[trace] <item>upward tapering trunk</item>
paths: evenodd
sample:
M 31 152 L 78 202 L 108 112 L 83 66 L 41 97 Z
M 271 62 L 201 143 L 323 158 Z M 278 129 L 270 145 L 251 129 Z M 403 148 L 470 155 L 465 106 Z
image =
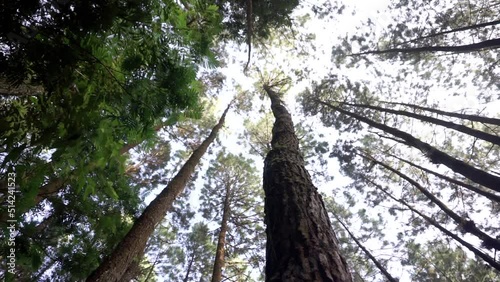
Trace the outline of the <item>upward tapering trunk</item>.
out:
M 194 250 L 192 254 L 189 262 L 188 265 L 186 272 L 186 274 L 183 280 L 183 282 L 188 282 L 189 280 L 189 278 L 194 261 L 196 256 Z
M 340 219 L 337 215 L 334 215 L 338 222 L 347 232 L 349 236 L 358 246 L 365 254 L 375 265 L 382 273 L 386 278 L 388 281 L 393 282 L 399 282 L 399 279 L 394 278 L 388 271 L 372 254 L 351 232 L 347 226 Z
M 443 164 L 455 172 L 460 174 L 467 178 L 492 190 L 500 192 L 500 177 L 491 174 L 482 170 L 476 168 L 441 151 L 427 143 L 424 142 L 405 132 L 389 126 L 374 121 L 370 119 L 342 108 L 320 100 L 315 101 L 341 113 L 354 118 L 375 128 L 379 129 L 403 140 L 405 145 L 406 144 L 420 150 L 435 164 Z
M 467 114 L 458 113 L 445 111 L 428 107 L 425 107 L 407 103 L 392 102 L 386 101 L 380 101 L 383 103 L 393 105 L 400 105 L 420 110 L 439 114 L 440 115 L 448 116 L 473 121 L 475 121 L 487 124 L 500 125 L 500 119 L 496 118 L 486 117 L 477 115 Z
M 477 193 L 488 198 L 490 200 L 495 202 L 500 203 L 500 196 L 493 193 L 494 192 L 487 191 L 461 181 L 452 178 L 423 167 L 416 164 L 412 162 L 394 155 L 387 153 L 390 156 L 406 163 L 425 172 L 433 175 L 441 179 L 460 186 Z
M 224 266 L 225 262 L 225 252 L 226 236 L 230 214 L 230 189 L 229 184 L 226 188 L 226 193 L 224 203 L 223 212 L 220 230 L 218 236 L 218 240 L 215 258 L 212 278 L 211 282 L 220 282 L 222 279 L 222 270 Z
M 347 265 L 340 253 L 338 243 L 325 209 L 323 201 L 304 166 L 304 161 L 299 150 L 299 143 L 294 131 L 293 123 L 290 115 L 282 104 L 276 92 L 265 86 L 264 88 L 271 100 L 271 107 L 276 120 L 273 128 L 272 147 L 265 160 L 264 173 L 265 207 L 265 216 L 267 240 L 266 253 L 266 281 L 330 281 L 341 282 L 352 281 Z
M 138 254 L 143 251 L 148 239 L 153 232 L 157 224 L 164 218 L 165 214 L 172 206 L 175 199 L 184 189 L 201 158 L 215 138 L 218 132 L 223 125 L 226 114 L 229 109 L 230 104 L 221 117 L 218 123 L 212 130 L 208 137 L 202 143 L 192 154 L 176 175 L 157 197 L 152 201 L 136 221 L 131 229 L 118 245 L 110 256 L 104 260 L 101 264 L 87 279 L 87 281 L 101 281 L 112 282 L 119 281 L 129 265 Z
M 500 146 L 500 137 L 495 135 L 490 134 L 482 131 L 471 128 L 464 125 L 451 122 L 411 112 L 400 110 L 395 110 L 377 106 L 362 104 L 348 103 L 344 102 L 340 102 L 339 105 L 346 105 L 356 107 L 371 109 L 382 112 L 392 113 L 393 114 L 405 116 L 417 119 L 426 122 L 432 123 L 454 130 L 461 132 L 492 143 Z
M 384 50 L 375 50 L 363 52 L 352 54 L 349 56 L 357 56 L 370 54 L 381 55 L 379 54 L 398 53 L 408 54 L 415 53 L 423 53 L 444 52 L 463 53 L 467 53 L 479 51 L 489 49 L 495 49 L 500 47 L 500 38 L 496 38 L 494 39 L 486 40 L 481 42 L 464 45 L 452 46 L 429 46 L 413 48 L 396 48 Z
M 392 199 L 400 203 L 405 206 L 410 210 L 426 220 L 427 222 L 435 227 L 448 236 L 452 238 L 459 243 L 464 246 L 472 252 L 477 256 L 480 257 L 497 270 L 500 271 L 500 264 L 493 258 L 487 254 L 478 249 L 473 245 L 469 243 L 450 231 L 435 220 L 416 209 L 403 200 L 395 197 L 380 185 L 374 182 L 370 179 L 367 179 L 367 181 L 375 186 L 375 187 L 383 192 Z
M 419 190 L 423 194 L 433 203 L 436 205 L 458 225 L 463 231 L 471 234 L 476 236 L 481 240 L 483 246 L 490 249 L 493 248 L 500 251 L 500 240 L 495 239 L 478 228 L 475 222 L 467 217 L 463 217 L 456 213 L 446 205 L 432 193 L 426 189 L 416 181 L 400 171 L 382 162 L 377 160 L 373 157 L 368 155 L 364 152 L 364 154 L 355 153 L 358 155 L 376 164 L 381 166 L 392 173 L 396 174 L 401 178 L 405 180 Z

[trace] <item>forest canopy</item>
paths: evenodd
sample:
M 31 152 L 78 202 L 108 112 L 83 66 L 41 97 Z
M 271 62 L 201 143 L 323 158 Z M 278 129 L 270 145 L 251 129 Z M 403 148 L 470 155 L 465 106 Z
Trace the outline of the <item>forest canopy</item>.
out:
M 202 0 L 94 1 L 6 1 L 0 4 L 0 172 L 1 278 L 7 281 L 470 281 L 498 281 L 500 277 L 500 147 L 499 88 L 500 4 L 495 1 L 386 0 L 371 4 L 360 1 Z

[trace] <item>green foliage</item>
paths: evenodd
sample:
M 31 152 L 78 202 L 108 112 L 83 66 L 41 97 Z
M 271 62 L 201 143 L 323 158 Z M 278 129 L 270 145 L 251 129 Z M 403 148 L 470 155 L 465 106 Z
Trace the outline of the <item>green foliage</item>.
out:
M 342 174 L 352 178 L 352 183 L 335 190 L 335 200 L 347 202 L 352 213 L 362 206 L 364 211 L 356 215 L 363 222 L 360 226 L 340 209 L 335 209 L 350 226 L 355 225 L 358 237 L 367 234 L 376 238 L 380 232 L 366 221 L 366 215 L 382 215 L 393 222 L 394 230 L 389 229 L 381 238 L 381 247 L 392 248 L 383 261 L 390 267 L 400 268 L 398 256 L 409 256 L 403 268 L 411 269 L 414 281 L 494 281 L 497 277 L 485 273 L 480 258 L 464 258 L 457 254 L 455 246 L 449 247 L 424 218 L 408 210 L 408 205 L 428 216 L 441 226 L 467 241 L 473 242 L 460 225 L 452 222 L 450 214 L 476 222 L 478 228 L 494 238 L 499 233 L 494 200 L 480 196 L 473 190 L 432 173 L 438 173 L 451 180 L 464 182 L 482 191 L 491 191 L 457 174 L 453 166 L 438 166 L 427 159 L 431 152 L 439 150 L 456 159 L 495 176 L 499 166 L 496 145 L 456 130 L 466 127 L 489 133 L 496 125 L 487 125 L 479 118 L 484 117 L 497 118 L 496 105 L 487 105 L 497 96 L 498 73 L 495 69 L 498 59 L 497 46 L 476 50 L 461 48 L 463 52 L 437 51 L 432 47 L 454 47 L 498 38 L 497 6 L 487 5 L 482 1 L 459 2 L 433 1 L 397 1 L 391 1 L 387 10 L 378 12 L 371 18 L 364 19 L 356 29 L 340 35 L 332 50 L 332 61 L 336 66 L 321 80 L 313 83 L 311 88 L 303 92 L 299 100 L 306 115 L 318 115 L 324 125 L 332 127 L 339 132 L 340 137 L 331 150 L 331 156 L 339 161 Z M 393 172 L 380 168 L 376 161 L 381 162 L 404 174 L 418 183 L 441 202 L 440 208 L 413 185 Z M 414 147 L 388 127 L 406 132 L 410 136 L 432 145 L 431 150 Z M 319 7 L 314 11 L 324 16 L 326 11 L 341 14 L 350 8 L 335 0 L 331 6 Z M 477 249 L 498 261 L 498 253 L 485 245 L 475 243 Z M 440 265 L 443 272 L 437 276 L 427 270 L 430 264 Z M 433 244 L 417 247 L 407 242 L 420 242 L 429 238 Z M 424 111 L 419 106 L 458 114 L 451 116 L 433 111 Z M 470 274 L 469 263 L 478 269 L 478 274 Z M 473 122 L 466 118 L 467 113 L 479 119 Z M 354 269 L 363 266 L 363 262 L 354 262 Z M 430 118 L 453 126 L 431 122 Z M 388 195 L 394 196 L 398 201 L 391 200 Z M 379 21 L 382 16 L 390 21 Z M 429 264 L 423 267 L 425 259 Z
M 197 223 L 193 224 L 189 232 L 179 232 L 166 227 L 159 228 L 159 233 L 155 240 L 160 239 L 159 245 L 161 249 L 151 253 L 156 259 L 153 263 L 153 268 L 156 264 L 161 277 L 168 277 L 168 281 L 209 281 L 212 271 L 212 261 L 216 246 L 214 245 L 212 235 L 208 227 L 205 223 Z
M 263 1 L 258 1 L 248 0 L 252 2 L 252 11 L 253 31 L 252 38 L 268 38 L 271 29 L 287 27 L 291 26 L 292 22 L 290 15 L 294 9 L 298 6 L 299 0 L 287 1 L 283 0 Z M 247 0 L 214 0 L 213 1 L 216 5 L 220 7 L 221 14 L 224 15 L 224 29 L 227 31 L 227 35 L 222 34 L 223 38 L 227 39 L 231 39 L 241 43 L 246 42 L 247 30 Z
M 403 262 L 403 265 L 410 265 L 414 267 L 411 276 L 412 280 L 417 281 L 464 281 L 478 281 L 491 282 L 496 281 L 500 278 L 499 274 L 486 265 L 472 258 L 465 252 L 459 248 L 451 246 L 447 243 L 442 241 L 433 241 L 422 245 L 411 241 L 406 244 L 409 251 L 407 256 Z
M 211 50 L 214 36 L 220 31 L 220 16 L 216 7 L 198 1 L 189 9 L 181 8 L 175 1 L 79 3 L 45 2 L 32 1 L 26 5 L 16 2 L 3 4 L 0 43 L 4 48 L 0 61 L 0 83 L 7 92 L 0 97 L 0 163 L 0 171 L 15 170 L 19 192 L 16 205 L 21 231 L 19 241 L 25 248 L 19 250 L 20 266 L 19 278 L 31 279 L 48 275 L 48 279 L 78 280 L 86 277 L 112 249 L 127 231 L 138 212 L 140 183 L 129 179 L 125 166 L 126 158 L 123 154 L 126 148 L 154 136 L 155 132 L 152 128 L 165 120 L 171 125 L 181 116 L 199 116 L 201 109 L 199 98 L 202 89 L 197 79 L 198 65 L 208 60 L 211 65 L 216 64 Z M 30 230 L 43 227 L 38 236 L 30 237 Z M 25 38 L 13 42 L 11 34 L 20 35 Z M 36 29 L 36 35 L 26 36 L 30 29 Z M 44 187 L 53 187 L 44 195 Z M 21 94 L 18 89 L 31 90 Z M 41 19 L 36 24 L 31 18 Z M 47 14 L 51 8 L 55 13 Z
M 227 209 L 229 213 L 228 226 L 226 237 L 226 262 L 242 259 L 246 263 L 246 267 L 241 268 L 241 264 L 234 264 L 226 263 L 226 267 L 223 271 L 223 275 L 227 276 L 227 272 L 234 271 L 238 273 L 248 268 L 259 269 L 263 261 L 263 248 L 264 230 L 261 220 L 263 216 L 263 201 L 262 197 L 263 191 L 260 186 L 260 181 L 252 161 L 240 155 L 234 155 L 221 150 L 210 164 L 204 177 L 206 181 L 201 191 L 200 202 L 200 211 L 205 219 L 216 222 L 220 229 L 223 210 Z M 225 207 L 226 199 L 229 205 Z

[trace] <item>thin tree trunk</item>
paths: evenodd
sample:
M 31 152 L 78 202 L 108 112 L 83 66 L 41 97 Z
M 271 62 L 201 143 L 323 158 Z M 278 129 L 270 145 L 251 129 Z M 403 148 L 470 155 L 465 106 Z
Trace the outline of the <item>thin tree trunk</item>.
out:
M 222 218 L 220 230 L 218 236 L 218 240 L 216 252 L 213 269 L 212 282 L 218 282 L 222 281 L 222 270 L 224 266 L 225 262 L 225 252 L 226 236 L 230 214 L 230 185 L 226 183 L 226 193 L 224 203 Z
M 487 191 L 485 191 L 481 189 L 466 183 L 452 178 L 438 173 L 418 165 L 410 161 L 401 158 L 391 154 L 388 154 L 388 155 L 406 163 L 425 172 L 429 173 L 449 182 L 463 187 L 469 190 L 479 194 L 487 198 L 492 201 L 499 203 L 500 203 L 500 196 Z
M 495 25 L 500 24 L 500 20 L 496 20 L 494 21 L 488 22 L 467 26 L 458 28 L 440 32 L 435 33 L 424 36 L 400 43 L 398 45 L 406 44 L 408 43 L 412 43 L 425 39 L 430 38 L 457 32 L 461 31 L 465 31 L 467 30 L 480 28 Z
M 353 281 L 346 262 L 340 253 L 338 241 L 333 230 L 322 199 L 305 168 L 303 159 L 299 150 L 299 142 L 295 134 L 292 119 L 279 97 L 269 86 L 265 85 L 264 88 L 271 100 L 271 107 L 275 117 L 271 145 L 272 149 L 267 155 L 264 168 L 265 216 L 267 240 L 266 251 L 266 281 L 323 281 L 348 282 Z
M 466 119 L 472 121 L 480 122 L 485 124 L 489 124 L 496 125 L 500 126 L 500 119 L 496 118 L 485 117 L 476 115 L 467 114 L 463 114 L 445 111 L 440 110 L 428 107 L 425 107 L 412 104 L 395 102 L 381 101 L 381 103 L 396 105 L 406 106 L 415 109 L 423 110 L 424 111 L 435 113 L 446 116 L 458 118 L 462 119 Z
M 342 222 L 338 216 L 334 214 L 334 216 L 336 219 L 342 226 L 347 232 L 351 238 L 365 254 L 376 266 L 390 282 L 399 282 L 399 279 L 394 278 L 380 262 L 373 256 L 369 250 L 365 248 L 361 242 L 352 234 L 346 225 Z
M 148 206 L 136 221 L 131 229 L 114 250 L 112 254 L 104 260 L 101 264 L 86 280 L 94 282 L 101 281 L 112 282 L 119 281 L 129 265 L 138 254 L 143 251 L 150 236 L 153 232 L 156 226 L 164 217 L 166 213 L 172 206 L 174 201 L 177 197 L 184 189 L 186 184 L 191 177 L 198 163 L 205 153 L 209 146 L 214 140 L 218 132 L 223 126 L 225 117 L 231 104 L 225 110 L 218 123 L 212 130 L 210 134 L 192 154 L 176 175 L 163 190 Z
M 415 213 L 423 218 L 429 223 L 444 233 L 464 246 L 476 255 L 480 257 L 485 261 L 491 266 L 495 268 L 496 270 L 500 271 L 500 263 L 496 262 L 495 259 L 484 253 L 456 235 L 438 223 L 438 222 L 422 213 L 417 210 L 401 199 L 398 199 L 384 189 L 379 185 L 371 181 L 370 182 L 376 186 L 376 187 L 387 195 L 393 200 L 402 204 Z
M 381 162 L 370 156 L 356 153 L 359 156 L 376 164 L 381 166 L 402 178 L 419 190 L 423 194 L 433 203 L 439 207 L 443 212 L 453 219 L 453 220 L 464 232 L 469 233 L 473 235 L 482 240 L 484 247 L 489 249 L 493 248 L 500 251 L 500 241 L 496 239 L 485 233 L 476 226 L 475 222 L 471 220 L 461 216 L 457 214 L 449 208 L 429 191 L 423 187 L 417 182 L 403 173 L 382 162 Z
M 500 38 L 482 41 L 482 42 L 464 45 L 452 46 L 431 46 L 412 48 L 396 48 L 384 50 L 376 50 L 357 53 L 352 54 L 348 56 L 356 56 L 372 54 L 378 55 L 382 54 L 393 53 L 402 53 L 406 54 L 410 53 L 431 52 L 445 52 L 466 53 L 488 49 L 495 49 L 500 47 Z
M 405 116 L 417 119 L 422 121 L 431 123 L 464 133 L 465 134 L 476 137 L 485 141 L 487 141 L 500 146 L 500 137 L 495 135 L 494 135 L 462 125 L 447 121 L 415 113 L 399 110 L 388 109 L 383 107 L 361 104 L 357 104 L 341 102 L 335 102 L 341 105 L 346 105 L 356 107 L 372 109 L 378 111 L 390 113 L 398 115 Z
M 195 253 L 194 250 L 191 256 L 190 260 L 188 264 L 188 266 L 185 277 L 184 276 L 183 282 L 189 282 L 189 276 L 191 272 L 192 266 L 194 262 L 195 258 Z
M 495 176 L 484 171 L 476 168 L 443 152 L 428 144 L 414 137 L 410 134 L 374 121 L 363 116 L 353 113 L 341 108 L 319 100 L 316 100 L 317 102 L 333 109 L 341 113 L 352 117 L 371 126 L 393 135 L 404 140 L 406 144 L 420 150 L 435 164 L 443 164 L 455 172 L 462 175 L 476 183 L 480 184 L 495 191 L 500 192 L 500 177 Z
M 252 1 L 255 1 L 253 0 L 246 0 L 246 11 L 247 31 L 247 39 L 248 53 L 248 57 L 246 65 L 244 69 L 244 72 L 246 72 L 250 63 L 251 55 L 252 38 L 253 32 L 253 12 Z

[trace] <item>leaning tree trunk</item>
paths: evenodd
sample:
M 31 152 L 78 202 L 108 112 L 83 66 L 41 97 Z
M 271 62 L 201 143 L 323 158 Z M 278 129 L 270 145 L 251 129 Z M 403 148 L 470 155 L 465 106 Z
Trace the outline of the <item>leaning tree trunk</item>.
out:
M 332 281 L 339 282 L 352 281 L 347 265 L 340 253 L 338 243 L 327 214 L 322 198 L 313 184 L 310 176 L 305 167 L 303 158 L 299 150 L 299 143 L 294 131 L 293 123 L 290 115 L 275 92 L 268 86 L 263 86 L 271 100 L 271 107 L 276 120 L 273 128 L 271 145 L 272 149 L 266 156 L 264 170 L 265 216 L 267 240 L 266 255 L 266 281 Z
M 355 113 L 317 99 L 315 101 L 323 105 L 346 115 L 354 118 L 373 127 L 381 130 L 403 140 L 404 141 L 397 141 L 413 147 L 419 149 L 435 164 L 442 164 L 449 168 L 455 172 L 460 174 L 474 182 L 495 191 L 500 192 L 500 177 L 497 176 L 476 168 L 441 151 L 427 143 L 424 142 L 415 137 L 410 134 L 389 126 L 374 121 L 370 119 Z
M 445 127 L 477 138 L 500 146 L 500 137 L 495 135 L 471 128 L 464 125 L 451 122 L 432 117 L 419 114 L 402 110 L 395 110 L 387 108 L 376 106 L 364 104 L 349 103 L 343 102 L 337 102 L 340 106 L 345 105 L 362 108 L 372 109 L 380 112 L 384 112 L 391 113 L 397 115 L 405 116 L 417 119 L 421 121 L 431 123 Z
M 114 250 L 112 254 L 102 262 L 100 266 L 87 278 L 87 281 L 102 281 L 111 282 L 120 281 L 123 275 L 130 264 L 138 254 L 143 251 L 150 236 L 153 232 L 157 224 L 164 218 L 167 211 L 171 208 L 176 197 L 184 190 L 185 186 L 191 177 L 199 161 L 215 138 L 218 132 L 223 125 L 226 114 L 231 104 L 225 110 L 218 123 L 212 130 L 210 134 L 192 154 L 176 175 L 163 190 L 148 206 L 136 221 L 131 229 Z
M 218 282 L 222 281 L 222 269 L 225 263 L 225 255 L 226 235 L 228 227 L 228 223 L 230 215 L 230 187 L 229 184 L 226 188 L 226 193 L 224 202 L 222 218 L 220 230 L 218 236 L 218 240 L 215 258 L 212 278 L 211 282 Z
M 184 276 L 183 282 L 188 282 L 189 280 L 189 278 L 193 265 L 196 256 L 194 250 L 189 261 L 185 277 Z

